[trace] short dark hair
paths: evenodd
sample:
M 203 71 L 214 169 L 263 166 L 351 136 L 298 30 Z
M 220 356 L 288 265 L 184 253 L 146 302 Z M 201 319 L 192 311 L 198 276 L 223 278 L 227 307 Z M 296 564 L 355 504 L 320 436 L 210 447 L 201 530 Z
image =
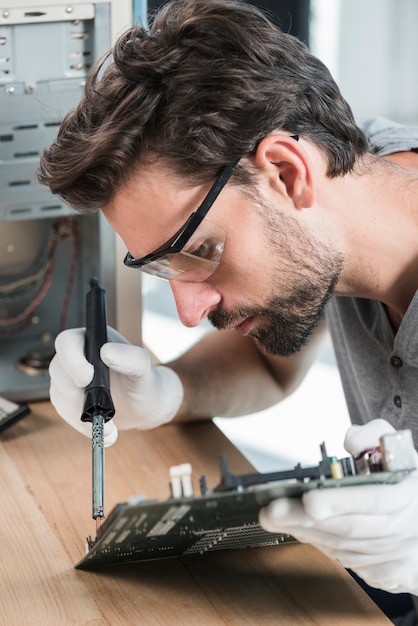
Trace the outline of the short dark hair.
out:
M 139 165 L 157 161 L 168 166 L 176 173 L 193 181 L 204 182 L 214 179 L 222 167 L 237 158 L 253 154 L 262 138 L 279 128 L 300 135 L 314 142 L 327 158 L 329 177 L 345 174 L 353 168 L 356 158 L 368 151 L 367 140 L 355 123 L 351 110 L 324 64 L 310 53 L 304 43 L 273 25 L 262 11 L 248 3 L 232 0 L 171 0 L 155 14 L 149 30 L 136 25 L 121 35 L 111 52 L 93 68 L 86 85 L 85 94 L 78 106 L 64 118 L 56 140 L 42 155 L 38 175 L 40 181 L 78 210 L 96 210 L 108 202 Z M 246 182 L 244 167 L 237 167 L 235 182 Z

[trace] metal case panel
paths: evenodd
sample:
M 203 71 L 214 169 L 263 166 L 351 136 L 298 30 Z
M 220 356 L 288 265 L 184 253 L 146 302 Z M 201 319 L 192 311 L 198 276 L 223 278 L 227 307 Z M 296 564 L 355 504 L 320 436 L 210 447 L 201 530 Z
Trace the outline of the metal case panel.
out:
M 116 266 L 115 251 L 118 245 L 114 233 L 102 215 L 78 215 L 59 198 L 53 195 L 36 181 L 36 171 L 42 150 L 53 142 L 64 115 L 79 102 L 91 64 L 109 49 L 116 34 L 124 27 L 127 16 L 131 16 L 131 4 L 129 0 L 66 3 L 46 0 L 40 5 L 32 0 L 25 0 L 24 6 L 0 7 L 0 394 L 17 402 L 48 398 L 49 380 L 45 365 L 53 353 L 53 342 L 57 333 L 65 327 L 84 326 L 85 295 L 90 277 L 97 276 L 106 290 L 109 324 L 117 327 L 116 312 L 127 307 L 117 301 L 117 283 L 120 279 Z M 137 279 L 136 289 L 140 295 L 140 283 Z M 136 294 L 131 288 L 130 293 L 133 302 Z

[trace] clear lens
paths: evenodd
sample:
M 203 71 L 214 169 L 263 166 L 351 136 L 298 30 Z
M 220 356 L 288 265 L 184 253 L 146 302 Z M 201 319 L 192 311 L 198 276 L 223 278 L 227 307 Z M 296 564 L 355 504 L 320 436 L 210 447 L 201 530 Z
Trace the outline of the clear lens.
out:
M 225 243 L 226 235 L 222 228 L 215 224 L 205 220 L 199 227 L 191 238 L 187 243 L 183 250 L 177 253 L 170 253 L 156 260 L 142 266 L 140 270 L 167 280 L 173 279 L 194 282 L 201 282 L 205 280 L 214 273 L 219 264 Z
M 187 253 L 180 252 L 173 254 L 169 254 L 157 260 L 142 266 L 140 270 L 166 280 L 174 279 L 195 282 L 201 282 L 207 279 L 216 269 L 219 263 L 211 260 L 203 259 Z

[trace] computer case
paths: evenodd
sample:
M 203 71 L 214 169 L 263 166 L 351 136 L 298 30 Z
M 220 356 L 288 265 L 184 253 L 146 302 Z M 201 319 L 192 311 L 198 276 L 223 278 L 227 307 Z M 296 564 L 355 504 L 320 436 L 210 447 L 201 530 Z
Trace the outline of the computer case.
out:
M 122 264 L 123 246 L 101 214 L 79 215 L 35 180 L 40 153 L 54 140 L 63 115 L 82 97 L 86 77 L 92 64 L 110 48 L 115 37 L 132 23 L 132 2 L 124 0 L 67 3 L 46 0 L 40 5 L 30 0 L 25 0 L 22 6 L 10 5 L 0 8 L 0 364 L 0 395 L 15 401 L 28 401 L 47 398 L 49 383 L 47 368 L 54 351 L 54 339 L 63 328 L 85 326 L 85 297 L 91 277 L 98 277 L 106 291 L 108 323 L 124 331 L 124 311 L 136 308 L 137 320 L 133 335 L 140 338 L 140 282 L 138 273 L 125 274 L 118 266 Z

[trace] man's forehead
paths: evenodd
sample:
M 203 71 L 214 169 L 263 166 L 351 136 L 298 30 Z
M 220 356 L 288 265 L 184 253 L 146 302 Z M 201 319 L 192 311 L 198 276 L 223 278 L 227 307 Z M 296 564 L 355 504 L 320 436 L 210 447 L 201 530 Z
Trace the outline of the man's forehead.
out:
M 144 229 L 159 230 L 170 233 L 176 231 L 197 208 L 204 197 L 208 186 L 199 185 L 191 186 L 190 180 L 184 179 L 165 166 L 160 166 L 156 163 L 143 167 L 138 167 L 116 193 L 110 202 L 103 209 L 104 215 L 117 232 L 125 239 L 130 239 L 130 235 L 137 231 L 140 223 Z
M 181 176 L 162 162 L 154 162 L 151 164 L 141 165 L 133 171 L 120 190 L 120 194 L 129 197 L 140 197 L 145 198 L 149 196 L 155 200 L 163 199 L 166 203 L 175 202 L 181 207 L 183 202 L 187 202 L 194 194 L 198 195 L 205 186 L 194 182 L 188 178 Z

